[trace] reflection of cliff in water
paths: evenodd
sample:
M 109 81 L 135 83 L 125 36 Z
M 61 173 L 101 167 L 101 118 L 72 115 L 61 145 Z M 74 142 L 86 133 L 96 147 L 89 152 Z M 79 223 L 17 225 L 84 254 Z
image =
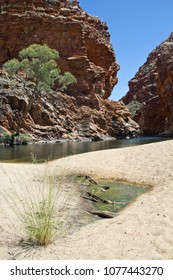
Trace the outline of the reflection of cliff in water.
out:
M 106 141 L 99 141 L 77 142 L 79 141 L 71 142 L 58 143 L 34 144 L 21 146 L 7 147 L 0 147 L 0 161 L 13 162 L 31 162 L 31 154 L 33 154 L 37 157 L 39 161 L 51 160 L 77 154 L 101 150 L 119 148 L 145 144 L 160 141 L 167 140 L 170 138 L 152 137 L 138 137 L 140 138 L 128 139 L 121 139 Z

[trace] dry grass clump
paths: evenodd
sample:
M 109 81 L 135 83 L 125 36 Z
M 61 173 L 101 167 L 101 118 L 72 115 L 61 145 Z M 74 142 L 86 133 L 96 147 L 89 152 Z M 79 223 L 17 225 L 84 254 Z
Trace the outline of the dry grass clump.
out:
M 23 242 L 21 243 L 44 246 L 54 241 L 64 230 L 67 220 L 68 212 L 63 210 L 72 198 L 72 191 L 64 191 L 64 181 L 62 176 L 58 176 L 55 171 L 53 172 L 45 168 L 43 173 L 43 169 L 36 165 L 29 169 L 29 170 L 25 177 L 18 175 L 14 172 L 9 175 L 5 170 L 1 168 L 3 175 L 7 177 L 10 187 L 2 186 L 0 200 L 4 201 L 2 206 L 5 216 L 4 222 L 8 224 L 8 232 L 5 237 L 12 235 L 16 237 L 18 241 Z
M 25 214 L 23 218 L 23 221 L 26 233 L 29 241 L 38 245 L 46 245 L 50 243 L 52 241 L 55 234 L 54 232 L 55 228 L 59 226 L 58 220 L 56 220 L 56 214 L 55 205 L 56 193 L 50 188 L 49 187 L 48 194 L 44 197 L 42 197 L 39 201 L 35 203 L 31 200 L 31 206 L 29 210 L 25 212 Z

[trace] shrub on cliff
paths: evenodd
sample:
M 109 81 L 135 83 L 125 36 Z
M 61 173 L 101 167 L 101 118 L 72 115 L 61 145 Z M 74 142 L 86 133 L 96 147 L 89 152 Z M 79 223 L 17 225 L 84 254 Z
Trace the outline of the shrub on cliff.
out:
M 9 143 L 10 145 L 11 135 L 9 132 L 2 132 L 0 135 L 0 142 L 1 142 L 8 145 Z
M 58 0 L 45 0 L 46 3 L 51 4 L 56 4 L 60 1 Z
M 29 135 L 22 133 L 16 137 L 15 136 L 15 135 L 8 132 L 2 132 L 0 135 L 0 143 L 2 143 L 6 145 L 10 145 L 12 140 L 14 142 L 12 143 L 18 145 L 23 144 L 21 145 L 27 144 L 31 141 L 31 137 Z M 15 137 L 15 141 L 14 139 Z
M 62 75 L 56 60 L 59 58 L 59 53 L 54 49 L 49 48 L 47 45 L 34 44 L 29 47 L 20 51 L 19 55 L 19 59 L 13 59 L 6 62 L 3 66 L 4 70 L 11 75 L 16 75 L 26 80 L 32 81 L 34 86 L 35 96 L 39 95 L 43 91 L 49 92 L 53 89 L 55 80 L 59 81 L 60 89 L 66 89 L 68 85 L 76 82 L 75 78 L 70 72 L 66 72 Z
M 57 59 L 59 58 L 59 53 L 54 49 L 49 48 L 47 45 L 33 44 L 27 48 L 20 51 L 18 59 L 13 59 L 8 61 L 3 65 L 3 69 L 11 76 L 17 76 L 17 79 L 21 80 L 24 85 L 24 90 L 27 97 L 27 106 L 23 112 L 16 112 L 21 115 L 18 119 L 18 125 L 17 134 L 19 133 L 22 126 L 23 121 L 28 113 L 31 107 L 34 103 L 38 102 L 41 97 L 46 93 L 50 93 L 54 87 L 55 81 L 58 82 L 59 88 L 61 90 L 67 89 L 67 86 L 73 83 L 76 83 L 76 79 L 70 72 L 66 72 L 62 74 L 60 69 L 57 63 Z
M 133 99 L 127 106 L 127 107 L 130 112 L 132 116 L 133 117 L 134 117 L 137 111 L 137 109 L 138 111 L 141 105 L 136 99 Z

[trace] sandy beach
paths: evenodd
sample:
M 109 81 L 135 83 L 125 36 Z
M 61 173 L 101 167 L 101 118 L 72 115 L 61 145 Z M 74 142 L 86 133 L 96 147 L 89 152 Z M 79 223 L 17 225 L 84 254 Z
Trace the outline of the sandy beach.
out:
M 149 186 L 152 187 L 150 191 L 140 196 L 131 204 L 123 210 L 113 219 L 99 219 L 74 230 L 72 233 L 58 239 L 52 243 L 45 247 L 35 248 L 21 248 L 7 232 L 15 230 L 11 227 L 6 227 L 12 214 L 12 222 L 18 230 L 18 222 L 8 205 L 3 195 L 0 195 L 0 203 L 1 207 L 0 216 L 0 229 L 1 233 L 0 242 L 0 259 L 72 259 L 76 260 L 81 259 L 145 259 L 173 259 L 173 148 L 173 140 L 126 148 L 100 151 L 87 153 L 73 156 L 49 162 L 46 166 L 52 172 L 56 171 L 58 175 L 64 172 L 71 174 L 86 174 L 91 176 L 97 180 L 123 180 Z M 1 191 L 5 188 L 6 192 L 10 191 L 12 185 L 21 196 L 23 195 L 22 186 L 27 184 L 33 193 L 38 184 L 36 184 L 36 174 L 40 176 L 45 170 L 45 164 L 40 165 L 28 164 L 12 164 L 0 163 L 0 181 Z M 79 197 L 77 203 L 82 203 Z

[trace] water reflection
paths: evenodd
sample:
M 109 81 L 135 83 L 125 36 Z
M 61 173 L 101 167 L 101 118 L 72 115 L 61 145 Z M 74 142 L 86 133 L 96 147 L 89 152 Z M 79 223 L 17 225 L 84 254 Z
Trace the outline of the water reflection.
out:
M 138 137 L 140 138 L 128 139 L 120 139 L 107 141 L 89 142 L 69 142 L 61 143 L 33 144 L 24 146 L 4 147 L 0 147 L 0 161 L 13 162 L 31 162 L 31 154 L 33 154 L 41 161 L 57 159 L 71 155 L 83 153 L 93 151 L 108 149 L 121 148 L 125 147 L 139 145 L 154 142 L 167 140 L 171 138 L 151 137 Z

